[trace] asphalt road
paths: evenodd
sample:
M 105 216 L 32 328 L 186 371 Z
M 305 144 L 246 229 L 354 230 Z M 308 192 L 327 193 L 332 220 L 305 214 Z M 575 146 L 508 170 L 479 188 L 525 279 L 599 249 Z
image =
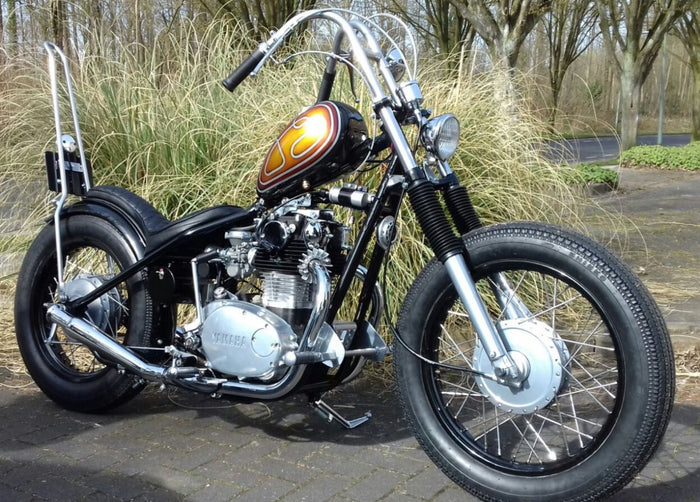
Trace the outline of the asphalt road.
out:
M 568 139 L 549 143 L 551 160 L 567 162 L 592 162 L 615 158 L 619 155 L 620 147 L 619 138 L 612 136 L 602 136 L 600 137 Z M 668 134 L 663 136 L 663 146 L 680 146 L 688 144 L 690 140 L 690 134 Z M 657 145 L 657 135 L 644 135 L 638 137 L 638 145 Z

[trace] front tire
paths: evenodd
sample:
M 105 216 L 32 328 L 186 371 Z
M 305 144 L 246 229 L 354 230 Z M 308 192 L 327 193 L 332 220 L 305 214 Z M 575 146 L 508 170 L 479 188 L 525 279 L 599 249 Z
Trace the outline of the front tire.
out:
M 57 263 L 53 224 L 48 224 L 40 233 L 27 252 L 18 277 L 15 305 L 15 323 L 18 346 L 29 373 L 45 394 L 64 408 L 84 412 L 103 412 L 119 405 L 134 397 L 146 385 L 142 380 L 105 365 L 85 346 L 74 341 L 55 325 L 46 320 L 47 305 L 59 301 L 57 290 Z M 112 223 L 93 215 L 71 215 L 61 220 L 61 232 L 65 290 L 70 299 L 81 297 L 138 260 L 135 252 Z M 84 318 L 124 345 L 149 346 L 153 329 L 153 309 L 147 289 L 145 271 L 136 274 L 88 305 Z
M 502 306 L 494 296 L 493 274 L 503 274 L 533 315 L 528 319 L 507 320 L 501 323 L 507 345 L 528 357 L 531 375 L 517 391 L 470 373 L 428 364 L 396 343 L 395 374 L 401 401 L 418 441 L 441 470 L 462 487 L 485 500 L 534 501 L 592 500 L 608 496 L 623 487 L 646 464 L 658 445 L 669 420 L 674 392 L 674 365 L 669 336 L 655 302 L 634 274 L 606 249 L 584 237 L 553 227 L 529 222 L 488 227 L 465 236 L 475 282 L 494 322 L 503 321 Z M 399 333 L 408 346 L 427 359 L 486 373 L 489 365 L 444 266 L 433 260 L 421 273 L 410 290 L 399 317 Z

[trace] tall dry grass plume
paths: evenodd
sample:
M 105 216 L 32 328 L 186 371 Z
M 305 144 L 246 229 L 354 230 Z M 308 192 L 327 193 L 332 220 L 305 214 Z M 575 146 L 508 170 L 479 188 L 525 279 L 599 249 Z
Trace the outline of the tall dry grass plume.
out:
M 295 59 L 291 65 L 264 68 L 257 77 L 246 82 L 231 95 L 218 83 L 250 50 L 250 41 L 230 26 L 212 24 L 204 34 L 193 29 L 162 37 L 145 60 L 140 61 L 124 48 L 111 49 L 117 56 L 82 55 L 72 68 L 83 140 L 92 163 L 96 183 L 122 185 L 148 200 L 171 219 L 212 204 L 231 203 L 246 206 L 255 200 L 254 186 L 259 167 L 274 138 L 304 107 L 314 102 L 323 66 L 322 57 L 312 56 Z M 472 75 L 468 67 L 452 73 L 426 62 L 419 76 L 427 104 L 437 113 L 454 112 L 462 123 L 462 146 L 450 165 L 469 188 L 478 211 L 487 223 L 524 218 L 576 224 L 580 198 L 563 182 L 557 167 L 543 158 L 541 150 L 547 128 L 530 117 L 524 105 L 515 117 L 495 101 L 493 89 L 499 76 L 491 74 Z M 20 256 L 52 210 L 44 182 L 43 151 L 53 148 L 54 141 L 49 82 L 43 55 L 10 61 L 0 71 L 0 204 L 3 214 L 0 242 L 2 260 L 0 366 L 11 367 L 17 357 L 11 325 L 11 298 Z M 431 256 L 412 216 L 406 211 L 401 217 L 401 241 L 394 249 L 386 279 L 394 312 L 412 278 Z M 335 99 L 353 103 L 345 71 Z M 375 184 L 379 176 L 377 172 L 362 175 L 361 181 Z M 369 104 L 366 99 L 358 105 L 369 122 Z M 63 117 L 70 117 L 65 95 L 62 102 Z

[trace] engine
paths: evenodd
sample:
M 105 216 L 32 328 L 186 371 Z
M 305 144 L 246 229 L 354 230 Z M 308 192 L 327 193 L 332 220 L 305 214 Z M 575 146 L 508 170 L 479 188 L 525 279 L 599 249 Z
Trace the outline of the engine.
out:
M 255 229 L 233 229 L 226 234 L 230 247 L 219 251 L 219 256 L 228 276 L 238 282 L 255 275 L 262 280 L 262 294 L 243 295 L 217 288 L 201 312 L 202 322 L 197 343 L 214 371 L 244 379 L 275 380 L 283 375 L 299 346 L 313 309 L 316 285 L 310 276 L 311 263 L 320 264 L 330 275 L 340 273 L 346 258 L 348 229 L 335 220 L 331 210 L 295 206 L 283 207 L 259 222 Z M 330 336 L 338 338 L 331 328 Z
M 285 370 L 281 358 L 288 352 L 298 348 L 296 335 L 285 321 L 271 312 L 253 304 L 232 299 L 210 301 L 204 309 L 204 321 L 200 334 L 202 350 L 214 370 L 241 378 L 258 378 L 265 381 L 273 379 Z

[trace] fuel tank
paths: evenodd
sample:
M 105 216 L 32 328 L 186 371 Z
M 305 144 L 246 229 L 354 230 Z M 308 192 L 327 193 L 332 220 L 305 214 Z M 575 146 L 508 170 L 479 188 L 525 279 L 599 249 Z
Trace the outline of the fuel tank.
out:
M 351 106 L 335 101 L 323 101 L 311 106 L 289 123 L 268 151 L 258 177 L 257 192 L 267 203 L 276 203 L 284 197 L 292 197 L 337 179 L 356 170 L 366 158 L 369 147 L 366 124 L 361 114 Z

